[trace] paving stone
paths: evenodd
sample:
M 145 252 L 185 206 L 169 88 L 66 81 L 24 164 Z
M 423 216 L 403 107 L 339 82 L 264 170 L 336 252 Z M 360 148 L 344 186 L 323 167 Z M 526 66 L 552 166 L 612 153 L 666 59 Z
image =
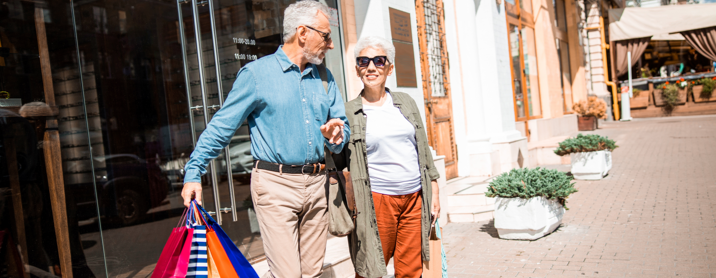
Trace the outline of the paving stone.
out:
M 450 223 L 444 227 L 444 243 L 451 277 L 694 277 L 716 277 L 716 222 L 716 120 L 716 116 L 683 117 L 637 119 L 631 122 L 609 122 L 593 133 L 607 136 L 617 141 L 618 148 L 613 153 L 613 167 L 608 176 L 599 181 L 576 181 L 577 192 L 568 199 L 568 210 L 563 219 L 563 224 L 553 233 L 534 241 L 499 240 L 493 221 L 474 223 Z M 453 276 L 450 269 L 467 270 L 462 265 L 480 268 L 471 275 L 466 271 Z

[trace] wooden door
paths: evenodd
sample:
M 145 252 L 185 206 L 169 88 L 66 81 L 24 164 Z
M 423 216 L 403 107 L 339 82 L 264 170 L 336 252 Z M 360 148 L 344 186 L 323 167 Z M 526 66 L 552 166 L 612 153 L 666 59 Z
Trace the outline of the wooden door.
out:
M 450 179 L 458 176 L 457 165 L 457 151 L 454 136 L 451 99 L 450 94 L 448 53 L 445 37 L 443 0 L 416 0 L 416 15 L 418 23 L 418 32 L 424 97 L 426 108 L 426 119 L 429 144 L 436 150 L 437 154 L 445 156 L 446 178 Z

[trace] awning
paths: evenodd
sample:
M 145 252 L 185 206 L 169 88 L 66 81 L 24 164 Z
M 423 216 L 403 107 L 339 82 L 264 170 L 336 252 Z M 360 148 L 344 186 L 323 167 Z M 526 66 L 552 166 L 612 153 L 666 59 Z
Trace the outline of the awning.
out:
M 657 36 L 679 32 L 716 26 L 716 3 L 710 4 L 672 5 L 658 7 L 646 8 L 634 8 L 610 9 L 609 14 L 610 26 L 609 24 L 610 41 L 616 41 Z
M 685 40 L 685 39 L 681 34 L 677 33 L 673 34 L 665 33 L 663 34 L 655 35 L 651 37 L 651 40 L 654 41 L 670 41 Z

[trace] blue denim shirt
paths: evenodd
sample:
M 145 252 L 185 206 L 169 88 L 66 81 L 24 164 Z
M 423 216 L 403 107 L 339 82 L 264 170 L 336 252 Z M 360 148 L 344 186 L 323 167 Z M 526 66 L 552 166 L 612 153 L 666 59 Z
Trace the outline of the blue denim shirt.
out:
M 349 124 L 345 115 L 344 102 L 329 70 L 327 95 L 316 67 L 309 63 L 302 73 L 297 65 L 291 62 L 280 46 L 274 54 L 265 56 L 244 66 L 239 72 L 231 90 L 223 106 L 213 117 L 199 139 L 189 161 L 185 166 L 185 175 L 184 182 L 200 182 L 200 176 L 206 173 L 206 165 L 223 151 L 242 122 L 248 118 L 251 142 L 251 149 L 254 160 L 293 165 L 300 165 L 324 161 L 324 143 L 334 153 L 340 152 L 350 135 Z M 320 131 L 320 126 L 334 117 L 344 121 L 344 138 L 342 144 L 330 144 Z

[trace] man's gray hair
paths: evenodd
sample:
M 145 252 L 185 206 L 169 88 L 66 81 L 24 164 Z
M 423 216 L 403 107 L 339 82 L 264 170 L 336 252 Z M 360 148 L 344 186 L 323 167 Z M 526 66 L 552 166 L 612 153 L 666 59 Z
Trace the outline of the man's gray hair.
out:
M 376 36 L 369 36 L 360 39 L 357 43 L 355 47 L 355 52 L 354 50 L 355 58 L 359 56 L 361 51 L 367 48 L 373 48 L 383 50 L 386 54 L 391 64 L 393 64 L 395 60 L 395 48 L 393 44 L 385 38 Z
M 284 42 L 288 42 L 296 33 L 298 26 L 310 26 L 315 28 L 315 26 L 317 19 L 317 14 L 320 10 L 326 17 L 330 17 L 330 11 L 327 6 L 319 2 L 312 0 L 305 0 L 303 1 L 299 1 L 288 6 L 284 12 L 283 35 Z

